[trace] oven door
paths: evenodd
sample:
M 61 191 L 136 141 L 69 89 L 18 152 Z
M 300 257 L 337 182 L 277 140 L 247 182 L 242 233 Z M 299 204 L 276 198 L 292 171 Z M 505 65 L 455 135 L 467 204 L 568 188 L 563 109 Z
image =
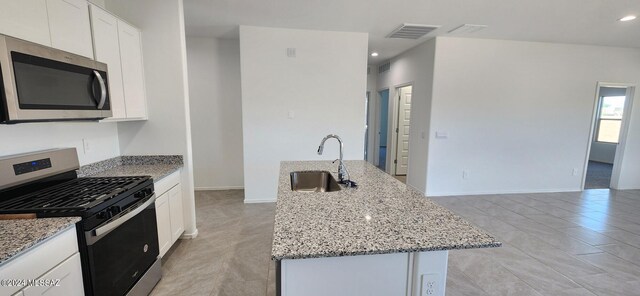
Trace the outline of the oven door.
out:
M 99 226 L 93 230 L 85 232 L 87 247 L 87 260 L 90 273 L 93 295 L 125 295 L 145 273 L 156 260 L 159 254 L 155 205 L 155 194 L 152 197 L 142 203 L 136 208 L 110 220 L 103 225 Z
M 106 65 L 87 58 L 51 48 L 4 36 L 0 43 L 0 66 L 2 70 L 2 100 L 0 104 L 3 108 L 2 122 L 11 123 L 37 121 L 82 120 L 95 120 L 111 116 L 111 109 L 110 105 Z

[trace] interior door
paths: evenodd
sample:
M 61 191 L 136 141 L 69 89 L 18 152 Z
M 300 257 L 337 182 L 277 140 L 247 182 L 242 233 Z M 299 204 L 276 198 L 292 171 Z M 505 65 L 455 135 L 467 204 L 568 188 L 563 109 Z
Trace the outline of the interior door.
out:
M 396 155 L 396 164 L 395 175 L 406 175 L 408 168 L 409 146 L 410 115 L 411 107 L 412 86 L 407 86 L 399 89 L 398 120 Z

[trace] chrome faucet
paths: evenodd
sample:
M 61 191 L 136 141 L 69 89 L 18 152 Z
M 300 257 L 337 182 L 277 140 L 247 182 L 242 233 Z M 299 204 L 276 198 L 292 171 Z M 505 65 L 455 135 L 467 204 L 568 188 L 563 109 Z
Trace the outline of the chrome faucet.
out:
M 334 160 L 333 163 L 339 160 L 338 172 L 338 176 L 340 183 L 345 184 L 349 187 L 355 184 L 351 180 L 347 169 L 343 161 L 343 142 L 339 136 L 332 134 L 330 134 L 323 138 L 319 146 L 317 151 L 318 155 L 322 155 L 324 147 L 325 142 L 330 138 L 335 138 L 339 142 L 340 146 L 340 150 L 339 159 Z

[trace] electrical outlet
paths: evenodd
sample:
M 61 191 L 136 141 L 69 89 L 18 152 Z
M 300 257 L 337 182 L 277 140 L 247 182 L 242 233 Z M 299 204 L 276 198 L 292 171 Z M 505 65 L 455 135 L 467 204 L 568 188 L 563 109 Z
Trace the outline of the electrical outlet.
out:
M 579 170 L 578 168 L 574 168 L 572 172 L 572 176 L 578 176 Z
M 465 180 L 469 179 L 470 175 L 470 172 L 467 170 L 463 170 L 462 173 L 462 178 Z
M 439 275 L 437 274 L 426 274 L 422 275 L 422 280 L 421 291 L 420 296 L 440 296 L 441 294 L 440 289 L 438 285 L 439 279 Z

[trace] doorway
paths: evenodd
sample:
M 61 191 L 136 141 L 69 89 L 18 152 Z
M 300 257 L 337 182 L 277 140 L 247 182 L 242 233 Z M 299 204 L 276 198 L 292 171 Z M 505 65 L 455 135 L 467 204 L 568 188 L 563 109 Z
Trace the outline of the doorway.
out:
M 369 108 L 370 92 L 368 91 L 366 92 L 365 103 L 365 126 L 364 133 L 365 131 L 364 142 L 364 160 L 367 161 L 369 160 L 369 153 L 368 149 L 369 137 Z
M 598 84 L 595 104 L 590 145 L 583 184 L 583 189 L 605 189 L 617 187 L 617 180 L 619 176 L 620 167 L 619 166 L 621 149 L 624 145 L 626 133 L 625 130 L 627 119 L 630 113 L 634 87 L 628 85 L 610 84 L 603 84 Z
M 376 161 L 377 167 L 386 172 L 387 147 L 388 139 L 388 128 L 389 122 L 388 118 L 389 112 L 389 89 L 384 89 L 386 90 L 379 91 L 380 105 L 378 117 L 379 118 L 377 130 L 378 139 L 377 143 L 378 147 L 377 159 Z
M 397 110 L 395 126 L 395 137 L 392 149 L 394 157 L 394 176 L 406 176 L 408 171 L 409 155 L 409 143 L 410 121 L 411 108 L 412 86 L 408 84 L 407 86 L 399 87 L 396 92 L 398 96 L 397 101 Z

